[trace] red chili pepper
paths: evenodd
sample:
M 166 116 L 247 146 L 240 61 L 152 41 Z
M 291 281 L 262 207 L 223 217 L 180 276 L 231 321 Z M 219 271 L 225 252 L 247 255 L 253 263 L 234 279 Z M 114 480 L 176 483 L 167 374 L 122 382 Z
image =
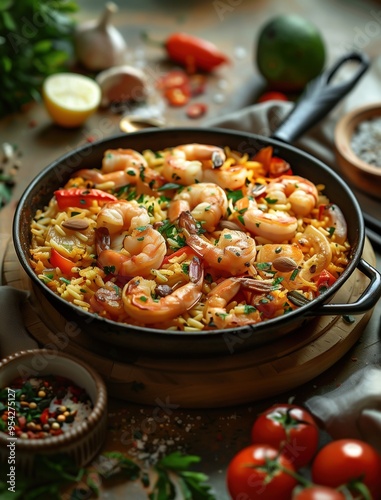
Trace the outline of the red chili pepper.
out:
M 95 200 L 101 203 L 105 203 L 111 201 L 117 201 L 117 198 L 111 194 L 98 189 L 68 188 L 70 189 L 61 189 L 54 192 L 57 202 L 59 209 L 62 210 L 71 207 L 90 207 L 93 201 Z
M 170 35 L 163 44 L 166 49 L 168 55 L 171 60 L 183 66 L 191 73 L 198 70 L 208 72 L 212 71 L 219 66 L 230 61 L 228 57 L 218 49 L 216 45 L 201 38 L 180 32 L 177 32 Z M 144 39 L 150 42 L 152 41 L 147 34 L 143 34 Z
M 206 104 L 202 103 L 193 103 L 188 106 L 188 107 L 186 111 L 187 116 L 192 119 L 197 119 L 205 115 L 208 109 Z
M 164 95 L 169 105 L 176 107 L 180 107 L 183 106 L 188 103 L 188 102 L 190 98 L 190 94 L 187 90 L 187 89 L 179 87 L 174 87 L 172 88 L 168 88 L 164 93 Z
M 58 251 L 51 247 L 51 251 L 50 262 L 53 267 L 57 267 L 61 270 L 63 274 L 68 275 L 72 275 L 72 269 L 75 265 L 73 261 L 62 256 Z

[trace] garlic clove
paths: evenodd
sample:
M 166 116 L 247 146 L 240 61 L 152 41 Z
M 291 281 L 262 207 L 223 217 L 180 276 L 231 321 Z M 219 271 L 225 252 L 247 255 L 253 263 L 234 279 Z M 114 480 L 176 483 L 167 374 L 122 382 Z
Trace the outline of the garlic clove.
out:
M 97 75 L 96 80 L 100 87 L 102 92 L 101 106 L 106 107 L 113 103 L 118 103 L 130 101 L 134 101 L 135 102 L 145 100 L 147 93 L 147 79 L 145 73 L 141 70 L 132 66 L 125 65 L 121 65 L 103 71 Z
M 108 2 L 105 7 L 105 11 L 99 20 L 92 20 L 84 22 L 78 26 L 74 35 L 74 41 L 75 49 L 78 61 L 87 69 L 93 71 L 100 71 L 125 62 L 127 47 L 125 40 L 121 33 L 111 24 L 110 19 L 112 14 L 117 12 L 118 8 L 114 3 Z

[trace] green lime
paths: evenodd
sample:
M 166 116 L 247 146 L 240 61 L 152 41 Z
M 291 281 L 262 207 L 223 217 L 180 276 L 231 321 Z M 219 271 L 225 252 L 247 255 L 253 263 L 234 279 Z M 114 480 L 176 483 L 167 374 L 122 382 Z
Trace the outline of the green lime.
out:
M 273 89 L 289 92 L 302 90 L 307 83 L 321 72 L 325 63 L 325 45 L 320 31 L 308 20 L 296 14 L 284 14 L 273 18 L 261 29 L 258 37 L 256 51 L 256 59 L 259 71 L 267 81 L 269 86 Z

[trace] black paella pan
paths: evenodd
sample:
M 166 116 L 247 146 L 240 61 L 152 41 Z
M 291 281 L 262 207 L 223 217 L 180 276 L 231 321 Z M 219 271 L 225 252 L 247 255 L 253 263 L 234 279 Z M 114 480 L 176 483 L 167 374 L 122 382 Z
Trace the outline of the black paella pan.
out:
M 176 128 L 148 129 L 126 135 L 122 134 L 83 146 L 63 156 L 44 169 L 29 185 L 19 201 L 14 218 L 13 237 L 17 256 L 33 284 L 65 318 L 76 323 L 87 333 L 109 344 L 118 345 L 128 348 L 133 353 L 167 356 L 206 356 L 252 349 L 261 344 L 274 341 L 307 323 L 309 319 L 325 315 L 356 315 L 371 310 L 381 295 L 381 277 L 378 271 L 362 258 L 365 236 L 364 222 L 359 204 L 347 184 L 330 168 L 314 157 L 288 144 L 328 112 L 342 96 L 350 90 L 366 69 L 368 64 L 365 57 L 356 53 L 347 56 L 310 85 L 306 93 L 272 138 L 230 130 L 198 128 Z M 211 144 L 222 147 L 226 146 L 243 153 L 255 154 L 259 149 L 271 145 L 275 155 L 284 159 L 291 165 L 294 174 L 307 178 L 316 184 L 324 184 L 326 188 L 324 193 L 342 209 L 348 223 L 348 239 L 351 246 L 350 263 L 335 283 L 323 294 L 286 315 L 259 323 L 232 329 L 194 332 L 167 331 L 145 327 L 137 327 L 108 320 L 86 312 L 66 301 L 51 291 L 38 279 L 29 262 L 31 237 L 30 224 L 36 211 L 47 204 L 56 190 L 61 187 L 77 170 L 100 167 L 105 149 L 130 148 L 139 151 L 146 149 L 158 150 L 186 143 L 198 143 Z M 369 278 L 369 285 L 356 303 L 342 304 L 328 303 L 339 289 L 346 286 L 349 278 L 357 269 Z M 350 81 L 336 85 L 329 85 L 332 76 L 343 63 L 351 59 L 360 63 L 358 71 Z

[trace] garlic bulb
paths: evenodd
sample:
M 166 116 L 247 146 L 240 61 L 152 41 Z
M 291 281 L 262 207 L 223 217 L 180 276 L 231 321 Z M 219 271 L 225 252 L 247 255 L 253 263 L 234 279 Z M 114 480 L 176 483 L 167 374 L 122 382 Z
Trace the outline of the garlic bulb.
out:
M 96 80 L 101 88 L 102 94 L 101 105 L 106 107 L 113 103 L 120 103 L 128 101 L 141 101 L 145 99 L 147 94 L 147 79 L 145 74 L 141 69 L 126 65 L 116 66 L 101 72 L 97 75 Z
M 119 10 L 115 4 L 111 2 L 106 4 L 104 13 L 100 19 L 87 21 L 78 26 L 74 37 L 74 41 L 77 58 L 82 65 L 89 70 L 94 71 L 99 71 L 121 64 L 125 61 L 125 55 L 127 48 L 126 42 L 121 34 L 110 22 L 111 15 Z

